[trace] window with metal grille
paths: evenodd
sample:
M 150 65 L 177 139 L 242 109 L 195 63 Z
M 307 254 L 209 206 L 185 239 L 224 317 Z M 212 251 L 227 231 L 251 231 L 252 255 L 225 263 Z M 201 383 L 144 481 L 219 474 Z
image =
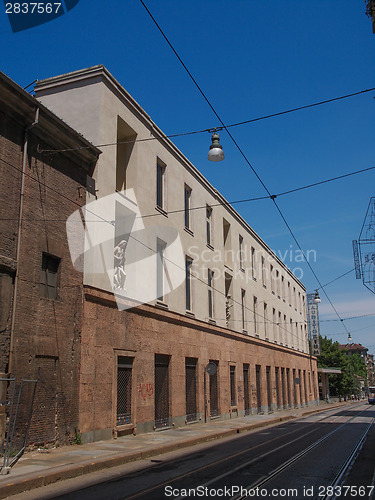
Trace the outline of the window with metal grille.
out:
M 287 402 L 289 407 L 291 407 L 292 403 L 291 398 L 290 378 L 290 370 L 288 367 L 286 370 L 286 376 L 287 394 Z
M 244 405 L 245 415 L 249 415 L 250 413 L 250 394 L 249 373 L 249 365 L 244 363 L 243 367 L 243 371 L 244 389 Z
M 285 369 L 283 368 L 281 368 L 281 376 L 282 392 L 282 396 L 283 408 L 286 409 L 287 407 L 286 387 L 285 374 Z
M 40 274 L 40 296 L 45 298 L 54 299 L 57 297 L 58 287 L 58 272 L 61 259 L 46 253 L 42 253 L 42 268 Z
M 160 428 L 169 426 L 170 409 L 169 392 L 169 368 L 170 356 L 166 355 L 156 354 L 155 357 L 155 427 Z
M 231 402 L 231 406 L 236 406 L 236 394 L 235 375 L 235 366 L 230 366 L 230 392 Z
M 210 417 L 214 417 L 219 415 L 219 409 L 218 386 L 218 369 L 217 369 L 215 373 L 214 374 L 209 376 L 209 383 L 210 405 Z M 210 363 L 214 363 L 218 367 L 218 361 L 214 361 L 210 360 Z
M 270 368 L 268 365 L 266 368 L 266 372 L 267 392 L 267 396 L 268 412 L 271 412 L 272 410 L 272 396 L 271 379 L 271 375 Z
M 189 422 L 196 421 L 198 417 L 197 416 L 196 384 L 197 384 L 197 358 L 185 358 L 185 372 L 186 404 L 186 421 Z
M 281 408 L 280 395 L 280 382 L 279 378 L 280 372 L 279 367 L 275 367 L 275 371 L 276 389 L 276 399 L 277 409 L 279 409 Z
M 260 413 L 261 413 L 262 409 L 261 392 L 261 367 L 260 365 L 256 365 L 256 385 L 257 405 L 257 412 Z
M 131 408 L 132 386 L 132 366 L 133 358 L 121 356 L 118 357 L 117 374 L 117 417 L 116 422 L 118 427 L 119 426 L 131 423 Z

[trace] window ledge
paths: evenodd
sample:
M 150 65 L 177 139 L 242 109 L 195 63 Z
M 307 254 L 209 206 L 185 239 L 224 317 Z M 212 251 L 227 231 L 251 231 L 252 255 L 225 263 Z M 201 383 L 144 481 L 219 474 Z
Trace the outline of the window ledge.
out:
M 214 251 L 214 248 L 211 244 L 207 243 L 206 244 L 207 248 L 208 248 L 213 251 Z
M 169 309 L 169 308 L 168 304 L 162 301 L 158 300 L 157 300 L 155 304 L 155 306 L 163 309 Z
M 184 229 L 186 232 L 192 236 L 194 236 L 194 235 L 193 231 L 189 228 L 185 226 Z
M 208 324 L 209 323 L 213 325 L 216 325 L 216 320 L 215 320 L 211 318 L 209 318 L 208 320 Z
M 195 318 L 195 313 L 189 310 L 186 310 L 186 316 L 193 318 Z
M 162 208 L 158 206 L 155 206 L 155 209 L 164 216 L 167 217 L 168 217 L 168 215 L 167 211 Z

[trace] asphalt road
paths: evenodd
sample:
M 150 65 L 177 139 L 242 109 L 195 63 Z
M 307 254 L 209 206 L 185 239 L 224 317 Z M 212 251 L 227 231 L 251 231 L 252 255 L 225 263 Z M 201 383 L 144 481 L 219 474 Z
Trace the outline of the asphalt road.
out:
M 38 499 L 101 500 L 131 499 L 152 500 L 186 498 L 294 498 L 298 499 L 353 498 L 375 498 L 373 483 L 375 467 L 375 407 L 361 403 L 342 410 L 330 411 L 307 417 L 288 423 L 222 440 L 209 445 L 202 445 L 178 452 L 169 453 L 156 458 L 86 476 L 13 497 L 22 500 Z

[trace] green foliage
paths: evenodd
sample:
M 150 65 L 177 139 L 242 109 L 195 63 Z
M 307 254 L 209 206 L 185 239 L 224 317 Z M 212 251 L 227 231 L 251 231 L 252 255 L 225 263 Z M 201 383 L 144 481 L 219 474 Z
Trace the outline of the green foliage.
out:
M 83 444 L 80 432 L 77 429 L 75 432 L 75 437 L 73 441 L 73 444 L 81 445 Z
M 340 375 L 330 375 L 329 379 L 331 395 L 342 396 L 350 396 L 353 394 L 359 394 L 360 390 L 360 377 L 366 378 L 367 374 L 367 370 L 364 360 L 357 354 L 350 355 L 344 350 L 340 350 L 338 342 L 334 342 L 326 337 L 320 337 L 321 347 L 321 354 L 318 358 L 318 366 L 326 368 L 340 368 L 342 372 Z

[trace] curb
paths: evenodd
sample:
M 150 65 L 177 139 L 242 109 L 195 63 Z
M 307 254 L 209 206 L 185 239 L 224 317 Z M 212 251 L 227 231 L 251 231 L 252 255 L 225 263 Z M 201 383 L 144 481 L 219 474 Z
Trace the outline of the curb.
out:
M 125 454 L 104 458 L 94 462 L 89 460 L 80 464 L 71 464 L 54 467 L 52 471 L 48 472 L 44 475 L 35 476 L 35 474 L 26 475 L 19 479 L 8 483 L 0 487 L 0 499 L 4 499 L 14 495 L 65 480 L 70 479 L 101 470 L 107 469 L 170 452 L 207 442 L 265 427 L 300 418 L 307 415 L 337 408 L 343 405 L 339 404 L 328 408 L 317 409 L 305 412 L 299 416 L 289 415 L 278 417 L 262 422 L 251 423 L 240 427 L 223 430 L 217 433 L 199 437 L 188 439 L 184 441 L 163 445 L 143 451 Z

